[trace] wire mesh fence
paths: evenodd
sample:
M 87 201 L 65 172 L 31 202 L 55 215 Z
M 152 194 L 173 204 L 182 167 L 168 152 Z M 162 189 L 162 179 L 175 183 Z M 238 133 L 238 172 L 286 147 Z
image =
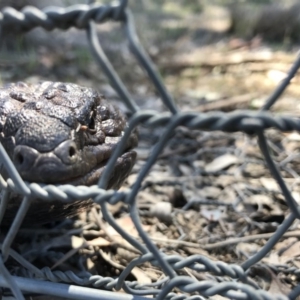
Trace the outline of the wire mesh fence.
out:
M 13 222 L 1 245 L 0 268 L 0 287 L 9 289 L 17 299 L 24 299 L 24 293 L 34 293 L 64 297 L 72 299 L 145 299 L 149 295 L 159 299 L 202 299 L 216 295 L 220 295 L 232 299 L 295 299 L 300 293 L 300 287 L 295 288 L 288 296 L 279 294 L 275 295 L 261 289 L 248 275 L 249 268 L 260 262 L 287 231 L 295 220 L 300 218 L 300 213 L 297 202 L 293 198 L 269 152 L 264 131 L 269 128 L 275 128 L 281 131 L 300 131 L 300 119 L 287 116 L 274 116 L 267 111 L 275 103 L 286 88 L 300 66 L 300 56 L 295 62 L 286 78 L 269 98 L 261 111 L 237 111 L 230 113 L 191 113 L 179 111 L 160 78 L 156 68 L 141 45 L 135 30 L 134 19 L 126 1 L 122 0 L 118 5 L 104 5 L 96 4 L 71 6 L 67 8 L 50 7 L 42 10 L 32 7 L 27 7 L 20 11 L 7 7 L 0 14 L 1 27 L 3 31 L 8 29 L 21 33 L 36 27 L 41 27 L 47 30 L 77 28 L 86 31 L 91 50 L 100 66 L 121 98 L 133 114 L 129 121 L 129 125 L 120 143 L 109 160 L 106 168 L 97 185 L 93 186 L 49 185 L 33 183 L 23 181 L 0 143 L 0 160 L 10 176 L 7 181 L 0 175 L 2 194 L 0 209 L 0 219 L 2 221 L 11 192 L 22 195 L 23 201 Z M 229 264 L 212 260 L 202 255 L 193 255 L 189 257 L 182 257 L 178 255 L 168 255 L 159 250 L 142 227 L 136 201 L 136 197 L 144 179 L 178 126 L 206 131 L 241 132 L 257 136 L 260 149 L 273 176 L 280 187 L 291 214 L 285 219 L 268 241 L 256 254 L 239 265 Z M 39 198 L 42 202 L 57 199 L 65 203 L 91 198 L 100 206 L 104 218 L 131 246 L 142 254 L 130 263 L 117 278 L 105 277 L 88 274 L 76 274 L 70 270 L 66 271 L 52 271 L 49 267 L 38 268 L 11 248 L 21 224 L 30 206 L 32 198 Z M 132 52 L 141 66 L 145 69 L 168 111 L 164 113 L 140 110 L 104 53 L 97 37 L 96 24 L 109 20 L 123 23 Z M 139 172 L 136 180 L 129 191 L 105 190 L 111 172 L 131 133 L 140 123 L 152 129 L 162 125 L 165 129 L 146 163 Z M 146 262 L 159 267 L 165 276 L 162 280 L 144 285 L 126 279 L 133 268 Z M 121 202 L 129 205 L 131 218 L 142 242 L 134 238 L 118 224 L 107 208 L 107 204 L 114 204 Z M 228 278 L 223 280 L 198 280 L 194 277 L 183 276 L 180 272 L 184 267 L 199 273 L 209 272 L 214 276 Z M 10 273 L 5 264 L 9 258 L 21 265 L 17 276 Z M 116 293 L 122 288 L 127 294 Z M 300 272 L 295 268 L 294 273 Z

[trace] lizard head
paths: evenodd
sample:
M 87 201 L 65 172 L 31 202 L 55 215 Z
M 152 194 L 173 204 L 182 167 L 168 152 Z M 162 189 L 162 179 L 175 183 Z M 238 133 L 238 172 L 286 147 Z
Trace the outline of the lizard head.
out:
M 30 85 L 23 83 L 11 84 L 0 89 L 0 140 L 8 153 L 20 175 L 24 180 L 34 182 L 59 184 L 68 183 L 76 185 L 89 185 L 96 184 L 104 169 L 108 159 L 119 142 L 127 125 L 125 117 L 118 108 L 105 100 L 103 96 L 91 89 L 69 83 L 51 82 L 43 82 L 38 84 Z M 111 176 L 108 188 L 119 188 L 121 184 L 128 175 L 132 168 L 137 154 L 131 150 L 137 143 L 137 133 L 133 132 L 127 142 L 125 151 L 118 159 Z

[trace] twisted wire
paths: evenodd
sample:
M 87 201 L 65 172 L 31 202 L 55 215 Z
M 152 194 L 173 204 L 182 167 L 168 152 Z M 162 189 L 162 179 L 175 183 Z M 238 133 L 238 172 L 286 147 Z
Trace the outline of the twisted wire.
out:
M 20 32 L 28 31 L 36 27 L 40 27 L 50 31 L 57 28 L 65 30 L 74 27 L 81 29 L 86 29 L 88 26 L 91 19 L 97 23 L 101 23 L 109 20 L 120 21 L 124 20 L 124 6 L 122 10 L 120 10 L 118 5 L 109 5 L 93 4 L 89 5 L 83 4 L 77 4 L 66 8 L 58 7 L 48 7 L 43 10 L 39 10 L 38 8 L 32 6 L 28 6 L 19 11 L 11 7 L 4 8 L 0 13 L 0 25 L 4 28 L 9 27 L 11 31 Z
M 180 113 L 175 116 L 162 114 L 158 114 L 153 112 L 143 112 L 144 123 L 153 128 L 160 126 L 164 126 L 175 120 L 181 119 L 176 125 L 176 127 L 183 125 L 191 129 L 196 129 L 210 131 L 220 131 L 218 130 L 233 132 L 241 131 L 248 132 L 250 123 L 255 124 L 262 130 L 273 128 L 286 132 L 294 130 L 300 132 L 300 119 L 287 116 L 274 116 L 270 113 L 266 112 L 259 112 L 245 111 L 245 112 L 196 114 L 197 113 Z M 95 198 L 96 203 L 111 201 L 111 196 L 118 196 L 118 198 L 114 198 L 110 204 L 114 204 L 118 201 L 124 201 L 128 193 L 103 190 L 96 185 L 88 187 L 86 186 L 61 185 L 50 185 L 24 182 L 21 178 L 13 180 L 0 180 L 0 187 L 3 189 L 8 188 L 15 192 L 19 192 L 19 183 L 23 183 L 28 195 L 39 198 L 43 201 L 50 201 L 54 199 L 58 199 L 63 202 L 67 202 L 89 198 Z M 122 152 L 122 142 L 121 140 L 119 151 L 115 151 L 113 157 L 117 158 L 119 153 Z M 113 159 L 109 159 L 111 164 L 105 169 L 111 171 L 114 164 Z M 129 121 L 136 124 L 136 117 L 140 123 L 139 116 L 135 116 Z M 12 174 L 18 173 L 13 165 L 10 169 Z M 100 178 L 100 182 L 107 180 L 108 176 L 104 176 Z M 0 155 L 6 153 L 4 149 L 0 147 Z M 127 135 L 124 135 L 123 141 L 126 142 Z M 128 128 L 128 135 L 132 127 Z M 152 165 L 148 161 L 148 165 Z
M 169 262 L 172 267 L 176 270 L 180 270 L 185 268 L 189 268 L 197 272 L 210 272 L 217 276 L 228 276 L 232 278 L 238 279 L 245 282 L 247 281 L 245 271 L 238 265 L 233 264 L 229 265 L 220 261 L 213 261 L 206 257 L 201 255 L 194 255 L 187 258 L 184 258 L 178 255 L 172 255 L 170 256 L 164 256 L 165 260 Z M 84 281 L 72 272 L 70 271 L 65 272 L 57 271 L 51 271 L 51 268 L 46 267 L 38 271 L 40 272 L 35 271 L 32 276 L 36 274 L 41 278 L 47 279 L 54 282 L 62 281 L 68 283 L 76 283 L 82 285 L 88 285 L 92 282 L 98 278 L 103 280 L 103 276 L 92 275 L 88 274 L 84 277 L 89 276 L 89 281 L 84 280 Z M 143 255 L 139 260 L 133 260 L 125 270 L 124 273 L 119 276 L 118 283 L 114 280 L 116 289 L 119 289 L 125 281 L 126 276 L 131 272 L 131 270 L 142 262 L 148 261 L 157 266 L 158 264 L 153 254 Z M 23 271 L 27 269 L 22 268 L 20 272 L 25 272 Z M 28 265 L 23 265 L 25 266 L 28 268 Z
M 173 284 L 188 293 L 192 293 L 196 291 L 201 292 L 202 295 L 206 297 L 220 294 L 231 297 L 234 295 L 235 299 L 245 299 L 244 292 L 249 298 L 247 299 L 264 299 L 268 300 L 273 299 L 284 300 L 289 299 L 285 296 L 279 295 L 277 296 L 271 295 L 264 291 L 260 290 L 255 290 L 248 285 L 239 283 L 225 282 L 203 281 L 200 283 L 196 280 L 189 277 L 181 276 L 177 276 L 174 282 L 170 281 L 166 284 L 165 280 L 162 282 L 157 282 L 150 285 L 142 285 L 136 282 L 127 281 L 123 283 L 123 288 L 131 292 L 131 294 L 140 295 L 156 295 L 159 293 L 165 297 L 161 299 L 194 299 L 187 296 L 172 296 L 172 293 L 161 293 L 165 290 L 165 286 L 169 286 L 170 291 Z M 43 274 L 42 279 L 46 279 L 52 282 L 57 282 L 74 283 L 83 286 L 91 286 L 95 288 L 103 288 L 108 290 L 112 290 L 117 287 L 116 283 L 118 279 L 96 275 L 80 277 L 69 271 L 64 272 L 60 271 L 52 271 L 47 267 L 40 270 Z M 30 278 L 38 278 L 24 268 L 19 274 Z M 240 290 L 243 293 L 232 293 L 236 290 Z M 153 290 L 151 286 L 158 288 Z M 162 289 L 162 283 L 164 284 L 164 288 Z M 189 284 L 182 284 L 186 282 Z

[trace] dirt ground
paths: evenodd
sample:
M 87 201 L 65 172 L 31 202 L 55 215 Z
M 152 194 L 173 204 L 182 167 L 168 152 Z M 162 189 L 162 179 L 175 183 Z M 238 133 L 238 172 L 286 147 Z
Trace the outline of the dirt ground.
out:
M 269 171 L 258 146 L 256 137 L 240 133 L 205 132 L 178 127 L 144 182 L 137 198 L 138 206 L 143 227 L 157 247 L 169 255 L 176 254 L 186 257 L 196 254 L 202 255 L 214 261 L 222 261 L 229 264 L 240 264 L 259 251 L 290 213 L 289 208 L 278 186 Z M 239 109 L 259 110 L 278 85 L 286 76 L 297 56 L 299 44 L 289 41 L 268 41 L 258 35 L 244 38 L 228 33 L 229 23 L 227 10 L 220 6 L 185 5 L 177 1 L 177 7 L 164 0 L 162 10 L 146 1 L 133 8 L 141 41 L 156 65 L 168 89 L 174 96 L 175 102 L 182 111 L 206 112 L 217 110 L 227 112 Z M 87 271 L 94 275 L 116 277 L 139 252 L 121 238 L 101 216 L 97 216 L 98 206 L 75 219 L 37 229 L 20 229 L 16 250 L 39 268 L 48 267 L 53 271 L 72 271 L 76 273 Z M 84 39 L 85 33 L 73 29 L 69 32 L 49 32 L 52 42 L 49 46 L 48 33 L 36 30 L 25 37 L 15 38 L 13 43 L 9 35 L 0 55 L 0 74 L 2 83 L 17 81 L 35 82 L 40 80 L 69 81 L 96 88 L 113 101 L 119 101 L 118 97 L 95 62 Z M 258 264 L 250 269 L 249 275 L 259 287 L 272 293 L 288 294 L 299 282 L 300 253 L 299 249 L 300 224 L 298 219 L 270 253 Z M 116 69 L 141 109 L 154 109 L 161 112 L 165 109 L 149 79 L 130 53 L 121 27 L 112 23 L 99 25 L 99 35 L 103 46 Z M 271 154 L 295 200 L 300 202 L 300 155 L 300 134 L 296 132 L 283 133 L 273 129 L 266 132 Z M 164 129 L 139 127 L 138 161 L 122 190 L 132 185 Z M 297 117 L 300 113 L 300 76 L 297 74 L 282 97 L 271 110 L 275 114 L 283 114 Z M 156 282 L 164 276 L 161 269 L 148 263 L 135 268 L 127 279 L 141 283 Z M 135 237 L 140 239 L 128 214 L 128 208 L 124 203 L 108 207 L 118 223 Z M 178 273 L 202 280 L 219 280 L 211 273 L 198 273 L 185 267 Z M 11 272 L 19 274 L 19 266 L 12 265 Z

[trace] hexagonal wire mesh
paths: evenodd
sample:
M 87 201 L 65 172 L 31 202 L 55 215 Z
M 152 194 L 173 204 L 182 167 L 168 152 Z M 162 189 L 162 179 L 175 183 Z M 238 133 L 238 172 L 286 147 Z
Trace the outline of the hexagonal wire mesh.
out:
M 293 299 L 300 294 L 300 287 L 293 290 L 288 297 L 281 295 L 273 295 L 259 288 L 247 275 L 247 270 L 262 259 L 278 241 L 289 228 L 295 219 L 300 217 L 298 206 L 284 182 L 268 150 L 264 130 L 272 127 L 282 131 L 300 130 L 300 119 L 288 117 L 275 117 L 267 112 L 283 92 L 299 68 L 300 56 L 296 60 L 287 77 L 280 85 L 259 112 L 237 111 L 230 113 L 187 113 L 178 111 L 170 95 L 159 78 L 155 67 L 139 42 L 135 29 L 133 17 L 125 0 L 116 6 L 95 4 L 87 5 L 75 5 L 67 8 L 49 7 L 42 11 L 33 7 L 27 7 L 19 12 L 12 8 L 5 8 L 0 14 L 1 25 L 8 25 L 19 31 L 26 31 L 39 26 L 47 30 L 58 29 L 67 29 L 73 26 L 80 29 L 86 30 L 91 49 L 97 61 L 124 102 L 133 114 L 121 142 L 110 159 L 104 174 L 97 185 L 89 187 L 64 185 L 54 186 L 25 182 L 22 179 L 0 143 L 0 160 L 8 172 L 10 179 L 5 180 L 0 176 L 2 194 L 0 210 L 0 221 L 4 216 L 10 193 L 15 192 L 23 195 L 23 201 L 13 222 L 1 245 L 0 268 L 0 287 L 9 288 L 17 299 L 24 299 L 22 292 L 38 293 L 77 299 L 147 299 L 143 296 L 152 295 L 158 299 L 200 299 L 218 294 L 233 299 Z M 274 234 L 259 252 L 244 262 L 241 266 L 212 261 L 204 256 L 196 255 L 185 258 L 178 255 L 171 256 L 159 251 L 142 228 L 136 204 L 136 197 L 142 182 L 177 126 L 208 131 L 242 132 L 258 136 L 258 143 L 270 170 L 281 189 L 291 213 L 278 228 Z M 100 204 L 104 218 L 121 236 L 142 253 L 139 257 L 133 260 L 116 279 L 98 276 L 79 276 L 70 271 L 52 271 L 48 268 L 39 269 L 13 250 L 11 246 L 30 204 L 31 197 L 39 197 L 43 202 L 55 199 L 65 202 L 89 198 Z M 159 114 L 155 111 L 145 111 L 139 109 L 103 52 L 96 33 L 95 23 L 102 23 L 108 20 L 118 21 L 124 25 L 131 50 L 141 66 L 145 69 L 169 112 Z M 129 192 L 105 191 L 107 179 L 131 132 L 140 122 L 151 128 L 164 125 L 165 130 L 146 163 L 141 169 L 135 182 Z M 148 262 L 161 268 L 166 276 L 163 280 L 147 285 L 124 281 L 133 268 L 144 262 Z M 107 209 L 107 203 L 114 204 L 121 201 L 130 205 L 130 215 L 144 245 L 131 236 L 118 225 Z M 226 276 L 233 279 L 230 281 L 219 282 L 213 281 L 199 281 L 195 278 L 178 275 L 176 271 L 184 268 L 189 268 L 197 272 L 210 272 L 217 276 Z M 9 256 L 26 269 L 23 277 L 12 276 L 4 264 Z M 122 288 L 127 294 L 116 294 L 112 289 L 119 290 Z M 181 295 L 172 291 L 176 286 L 182 293 Z M 187 293 L 199 293 L 193 296 L 187 296 Z

